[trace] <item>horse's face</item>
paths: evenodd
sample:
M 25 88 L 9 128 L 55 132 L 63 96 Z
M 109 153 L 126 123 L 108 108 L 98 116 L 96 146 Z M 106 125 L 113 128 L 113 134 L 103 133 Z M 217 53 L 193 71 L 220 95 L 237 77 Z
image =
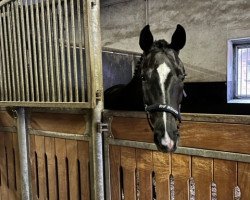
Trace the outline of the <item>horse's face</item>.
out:
M 140 41 L 140 45 L 144 52 L 144 57 L 141 68 L 142 83 L 143 89 L 143 96 L 146 109 L 149 113 L 154 133 L 154 140 L 159 150 L 166 152 L 175 151 L 179 137 L 178 126 L 178 121 L 180 118 L 179 108 L 183 94 L 183 81 L 185 76 L 185 72 L 183 64 L 178 56 L 179 51 L 185 44 L 186 39 L 185 30 L 179 24 L 176 30 L 172 37 L 171 45 L 164 40 L 153 41 L 153 37 L 147 25 L 141 32 Z

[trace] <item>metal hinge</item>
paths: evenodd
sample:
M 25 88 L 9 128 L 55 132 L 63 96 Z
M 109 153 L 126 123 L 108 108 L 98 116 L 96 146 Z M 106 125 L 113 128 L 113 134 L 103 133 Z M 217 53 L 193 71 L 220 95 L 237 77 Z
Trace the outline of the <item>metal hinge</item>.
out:
M 98 123 L 97 124 L 97 130 L 99 133 L 108 132 L 109 132 L 110 128 L 109 129 L 109 124 L 108 123 L 104 123 L 100 122 Z

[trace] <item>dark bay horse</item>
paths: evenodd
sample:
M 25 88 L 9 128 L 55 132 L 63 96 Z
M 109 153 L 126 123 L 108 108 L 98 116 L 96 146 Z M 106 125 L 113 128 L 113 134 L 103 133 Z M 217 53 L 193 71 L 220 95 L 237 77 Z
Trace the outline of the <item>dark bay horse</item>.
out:
M 186 34 L 184 29 L 181 25 L 177 25 L 175 32 L 172 36 L 171 43 L 169 43 L 162 39 L 154 41 L 149 25 L 147 25 L 141 30 L 139 44 L 143 52 L 140 60 L 137 64 L 133 78 L 127 85 L 116 85 L 106 90 L 104 94 L 105 109 L 126 110 L 145 110 L 148 114 L 148 119 L 151 127 L 154 133 L 154 141 L 160 151 L 166 152 L 175 151 L 179 137 L 178 124 L 181 120 L 180 113 L 180 106 L 182 99 L 185 74 L 185 69 L 178 55 L 180 50 L 184 47 L 186 40 Z

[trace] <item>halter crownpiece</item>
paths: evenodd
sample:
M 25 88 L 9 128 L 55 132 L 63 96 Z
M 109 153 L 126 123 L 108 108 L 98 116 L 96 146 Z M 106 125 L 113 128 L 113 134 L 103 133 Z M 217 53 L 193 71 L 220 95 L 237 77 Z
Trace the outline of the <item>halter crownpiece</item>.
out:
M 180 112 L 175 109 L 171 106 L 166 104 L 154 104 L 149 106 L 145 105 L 145 111 L 150 113 L 151 112 L 166 112 L 171 113 L 181 124 L 181 117 Z

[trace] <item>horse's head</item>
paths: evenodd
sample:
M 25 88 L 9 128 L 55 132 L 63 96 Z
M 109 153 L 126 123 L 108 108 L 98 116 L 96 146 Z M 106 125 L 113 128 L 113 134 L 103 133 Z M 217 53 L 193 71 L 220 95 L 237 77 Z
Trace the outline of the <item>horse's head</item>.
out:
M 172 37 L 172 40 L 170 44 L 163 40 L 154 41 L 153 37 L 148 25 L 141 30 L 139 45 L 144 52 L 143 59 L 141 66 L 141 71 L 143 94 L 144 101 L 146 108 L 145 108 L 149 115 L 149 120 L 152 125 L 152 128 L 154 132 L 154 140 L 159 150 L 166 152 L 175 151 L 179 137 L 178 126 L 179 121 L 181 120 L 179 110 L 183 94 L 183 83 L 185 76 L 185 72 L 183 64 L 178 56 L 179 50 L 184 47 L 186 40 L 186 36 L 184 28 L 180 25 L 178 25 Z

